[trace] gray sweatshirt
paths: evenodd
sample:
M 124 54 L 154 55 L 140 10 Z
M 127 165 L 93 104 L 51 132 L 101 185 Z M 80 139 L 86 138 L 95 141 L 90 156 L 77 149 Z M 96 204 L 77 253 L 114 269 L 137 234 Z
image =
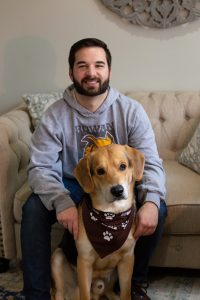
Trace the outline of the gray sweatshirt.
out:
M 140 150 L 145 156 L 145 165 L 143 178 L 141 183 L 137 186 L 139 202 L 148 201 L 154 202 L 159 208 L 161 200 L 165 200 L 165 176 L 161 160 L 158 155 L 154 133 L 147 115 L 142 107 L 138 102 L 123 95 L 114 88 L 110 88 L 108 95 L 106 99 L 96 112 L 90 112 L 79 104 L 73 97 L 72 90 L 74 86 L 69 86 L 65 91 L 62 99 L 57 101 L 47 109 L 42 118 L 33 135 L 30 148 L 30 160 L 28 171 L 29 183 L 34 193 L 38 194 L 41 200 L 48 210 L 56 209 L 57 213 L 65 209 L 75 205 L 71 198 L 68 190 L 64 187 L 63 178 L 74 178 L 73 171 L 79 160 L 88 152 L 93 144 L 100 145 L 105 145 L 109 143 L 126 144 Z

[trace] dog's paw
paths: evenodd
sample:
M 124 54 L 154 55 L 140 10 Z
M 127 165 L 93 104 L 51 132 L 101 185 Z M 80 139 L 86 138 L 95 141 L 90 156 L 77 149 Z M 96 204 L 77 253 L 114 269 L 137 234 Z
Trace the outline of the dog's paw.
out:
M 103 238 L 108 241 L 111 241 L 113 238 L 113 236 L 110 232 L 106 231 L 104 232 L 103 233 Z

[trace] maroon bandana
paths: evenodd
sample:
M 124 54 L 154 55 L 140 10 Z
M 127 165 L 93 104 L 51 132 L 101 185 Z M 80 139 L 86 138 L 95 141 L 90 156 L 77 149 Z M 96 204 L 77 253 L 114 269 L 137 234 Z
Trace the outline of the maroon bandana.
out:
M 82 205 L 82 212 L 83 220 L 87 235 L 89 240 L 94 248 L 101 258 L 102 258 L 115 251 L 119 249 L 123 244 L 127 238 L 133 223 L 135 212 L 134 206 L 127 210 L 118 214 L 115 214 L 111 212 L 105 212 L 94 209 L 91 204 L 91 200 L 89 196 L 90 195 L 86 195 L 83 200 Z

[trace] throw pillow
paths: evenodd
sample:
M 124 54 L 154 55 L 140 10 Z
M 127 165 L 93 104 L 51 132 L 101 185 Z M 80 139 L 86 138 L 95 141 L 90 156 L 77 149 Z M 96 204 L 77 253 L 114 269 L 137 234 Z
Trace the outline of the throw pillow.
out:
M 195 171 L 200 174 L 200 122 L 199 125 L 197 127 L 191 140 L 185 149 L 183 150 L 178 159 L 179 163 L 180 163 Z
M 63 97 L 63 92 L 55 92 L 53 93 L 43 93 L 31 94 L 22 96 L 23 99 L 27 105 L 30 115 L 32 119 L 32 123 L 34 127 L 35 128 L 38 124 L 45 110 L 51 105 L 55 102 Z

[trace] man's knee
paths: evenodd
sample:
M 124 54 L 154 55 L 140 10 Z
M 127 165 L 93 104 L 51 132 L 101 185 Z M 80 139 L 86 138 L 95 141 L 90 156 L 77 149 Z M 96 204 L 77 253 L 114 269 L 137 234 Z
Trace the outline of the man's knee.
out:
M 31 216 L 32 218 L 37 217 L 41 214 L 43 210 L 47 210 L 46 209 L 42 203 L 38 195 L 32 193 L 24 204 L 22 208 L 22 215 L 23 217 L 27 215 L 28 216 L 32 215 Z
M 56 213 L 55 210 L 50 211 L 45 207 L 40 198 L 37 194 L 32 193 L 29 197 L 25 203 L 22 208 L 22 227 L 28 224 L 31 226 L 38 224 L 38 226 L 47 226 L 52 225 L 57 221 L 56 217 Z

